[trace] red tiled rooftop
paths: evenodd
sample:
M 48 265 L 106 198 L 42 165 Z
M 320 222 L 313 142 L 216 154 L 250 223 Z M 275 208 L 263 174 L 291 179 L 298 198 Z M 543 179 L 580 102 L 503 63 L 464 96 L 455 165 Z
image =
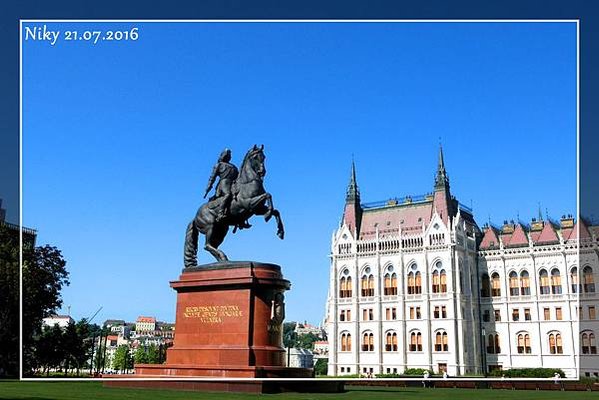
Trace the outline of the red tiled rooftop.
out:
M 535 238 L 533 237 L 534 244 L 558 243 L 559 239 L 555 231 L 551 222 L 547 221 L 544 224 L 543 228 L 539 235 Z
M 423 223 L 427 225 L 430 221 L 432 212 L 432 202 L 430 202 L 406 205 L 392 206 L 379 209 L 375 209 L 365 210 L 362 216 L 360 239 L 374 238 L 377 227 L 381 236 L 389 236 L 398 234 L 400 226 L 402 230 L 413 231 L 420 231 Z
M 488 227 L 486 231 L 485 232 L 483 239 L 480 245 L 480 248 L 483 249 L 498 248 L 499 246 L 499 240 L 495 231 L 492 227 Z
M 526 246 L 529 244 L 528 239 L 522 225 L 518 223 L 515 228 L 514 232 L 510 235 L 509 242 L 506 244 L 504 241 L 504 245 L 509 247 Z

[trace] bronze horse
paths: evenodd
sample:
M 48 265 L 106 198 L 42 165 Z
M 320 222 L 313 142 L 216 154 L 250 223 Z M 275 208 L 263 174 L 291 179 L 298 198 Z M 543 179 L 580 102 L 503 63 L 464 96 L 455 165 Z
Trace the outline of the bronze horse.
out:
M 233 185 L 233 197 L 227 215 L 217 223 L 217 214 L 215 210 L 219 208 L 222 198 L 211 199 L 199 208 L 194 219 L 189 223 L 186 233 L 184 252 L 184 264 L 186 268 L 197 266 L 198 236 L 200 232 L 205 235 L 205 249 L 215 257 L 217 261 L 227 261 L 228 259 L 224 252 L 217 248 L 222 244 L 230 226 L 234 227 L 233 233 L 238 228 L 248 227 L 247 220 L 254 215 L 263 215 L 266 223 L 274 216 L 277 223 L 277 234 L 279 238 L 284 239 L 284 227 L 278 210 L 274 208 L 271 194 L 265 191 L 263 181 L 266 171 L 264 164 L 265 156 L 263 152 L 264 146 L 258 147 L 254 145 L 245 156 L 238 176 Z

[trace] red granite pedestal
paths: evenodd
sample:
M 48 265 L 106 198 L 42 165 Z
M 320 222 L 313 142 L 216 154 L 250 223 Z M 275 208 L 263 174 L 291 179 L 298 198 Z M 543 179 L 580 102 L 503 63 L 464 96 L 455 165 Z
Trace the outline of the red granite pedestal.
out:
M 230 381 L 226 378 L 313 378 L 313 369 L 285 367 L 285 351 L 282 345 L 282 325 L 284 317 L 284 292 L 290 288 L 290 282 L 284 279 L 278 265 L 253 262 L 224 262 L 204 265 L 184 270 L 178 280 L 170 283 L 171 287 L 177 291 L 177 303 L 174 346 L 168 349 L 165 364 L 135 364 L 135 376 L 128 375 L 127 378 L 184 378 L 180 381 L 148 381 L 144 387 L 185 387 L 196 390 L 201 386 L 210 388 L 204 390 L 232 390 L 233 385 L 243 391 L 263 391 L 266 386 L 270 392 L 276 391 L 271 383 L 265 386 L 262 381 Z M 112 379 L 104 383 L 108 386 L 140 387 L 141 382 Z M 206 378 L 223 378 L 219 380 L 204 381 Z M 189 379 L 204 378 L 203 382 Z

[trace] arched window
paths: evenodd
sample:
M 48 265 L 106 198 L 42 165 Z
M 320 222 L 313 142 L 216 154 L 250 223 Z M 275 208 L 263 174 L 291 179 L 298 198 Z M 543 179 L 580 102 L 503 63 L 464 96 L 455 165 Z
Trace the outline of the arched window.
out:
M 420 332 L 412 332 L 410 336 L 410 351 L 422 351 L 422 336 Z
M 442 269 L 440 272 L 441 289 L 441 293 L 446 293 L 447 291 L 447 275 L 445 269 Z
M 490 296 L 490 280 L 489 275 L 485 273 L 485 274 L 482 275 L 481 280 L 481 297 L 485 298 Z
M 420 294 L 421 292 L 421 275 L 419 271 L 410 271 L 408 275 L 408 294 Z
M 519 296 L 519 282 L 517 273 L 515 271 L 511 271 L 509 275 L 510 296 Z
M 445 269 L 443 269 L 442 265 L 443 264 L 439 261 L 435 263 L 434 269 L 432 275 L 432 293 L 447 293 L 447 275 Z
M 373 333 L 369 332 L 367 332 L 363 334 L 362 341 L 362 351 L 374 351 L 374 337 Z
M 586 266 L 583 270 L 583 287 L 585 292 L 587 293 L 591 293 L 595 292 L 595 288 L 592 268 L 590 266 Z
M 339 297 L 343 298 L 352 297 L 352 286 L 351 277 L 343 277 L 340 279 L 339 290 Z
M 351 335 L 348 333 L 342 333 L 341 338 L 341 351 L 351 351 Z
M 532 352 L 530 339 L 530 335 L 527 333 L 519 333 L 517 336 L 517 350 L 518 354 L 529 354 Z
M 444 331 L 440 331 L 436 333 L 435 338 L 435 351 L 439 352 L 444 351 L 448 351 L 448 337 L 446 332 Z
M 571 289 L 571 293 L 580 293 L 582 290 L 582 286 L 579 282 L 579 279 L 577 267 L 573 267 L 570 271 Z
M 432 275 L 432 292 L 435 293 L 439 293 L 440 291 L 440 280 L 439 271 L 435 270 Z
M 563 350 L 561 334 L 559 333 L 552 333 L 550 334 L 549 335 L 549 345 L 550 353 L 553 354 L 563 354 Z
M 530 282 L 529 273 L 525 270 L 523 270 L 520 274 L 520 287 L 521 295 L 525 296 L 530 295 Z
M 493 297 L 497 297 L 501 296 L 500 278 L 498 273 L 496 272 L 491 275 L 491 294 Z
M 374 296 L 374 277 L 371 273 L 370 275 L 363 275 L 361 279 L 361 291 L 362 297 L 369 297 Z
M 500 352 L 499 335 L 495 333 L 496 334 L 490 334 L 488 335 L 487 348 L 487 353 L 492 354 L 499 354 Z
M 540 294 L 550 294 L 550 284 L 548 275 L 547 270 L 543 269 L 539 271 L 540 285 Z
M 559 270 L 557 268 L 553 268 L 551 272 L 551 290 L 552 294 L 562 294 L 561 277 Z
M 393 332 L 388 332 L 386 335 L 386 341 L 385 350 L 388 351 L 396 351 L 398 350 L 397 337 L 397 333 Z
M 595 336 L 593 332 L 583 332 L 581 336 L 582 354 L 597 354 L 597 348 L 596 343 Z
M 384 294 L 387 295 L 397 295 L 397 275 L 394 273 L 390 273 L 392 274 L 387 273 L 384 277 Z

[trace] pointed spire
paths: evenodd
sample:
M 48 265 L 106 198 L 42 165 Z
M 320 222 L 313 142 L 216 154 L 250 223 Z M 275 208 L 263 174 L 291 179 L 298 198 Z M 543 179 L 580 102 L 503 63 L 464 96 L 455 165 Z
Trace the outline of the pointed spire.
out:
M 543 221 L 543 219 L 541 207 L 541 203 L 539 201 L 538 203 L 538 219 L 539 221 Z
M 357 203 L 359 204 L 360 200 L 360 195 L 357 183 L 356 174 L 355 163 L 352 155 L 351 173 L 350 178 L 350 182 L 349 182 L 346 194 L 346 202 Z
M 442 145 L 440 143 L 439 145 L 438 166 L 435 181 L 435 188 L 446 188 L 449 184 L 449 180 L 445 169 L 443 153 Z

